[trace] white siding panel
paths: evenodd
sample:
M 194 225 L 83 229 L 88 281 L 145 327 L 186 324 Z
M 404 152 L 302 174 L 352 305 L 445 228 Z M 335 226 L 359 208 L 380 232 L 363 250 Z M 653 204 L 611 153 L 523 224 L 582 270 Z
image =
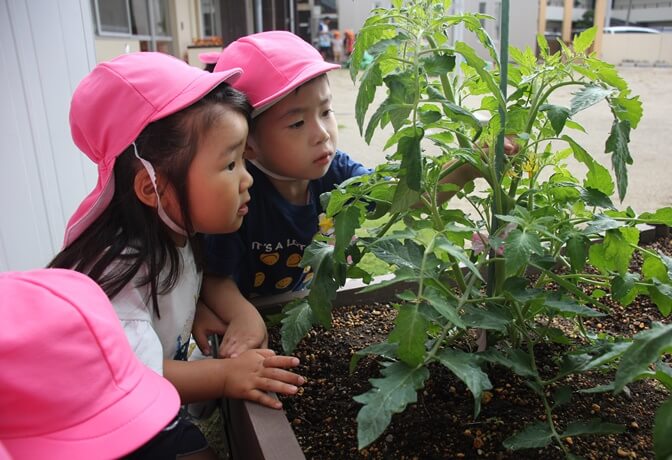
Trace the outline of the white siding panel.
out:
M 47 0 L 0 0 L 0 97 L 3 102 L 0 112 L 0 165 L 0 270 L 21 270 L 44 266 L 60 247 L 65 224 L 69 216 L 95 182 L 95 172 L 90 164 L 72 143 L 67 118 L 71 94 L 76 84 L 89 70 L 93 61 L 93 39 L 90 6 L 88 0 L 70 0 L 55 2 Z

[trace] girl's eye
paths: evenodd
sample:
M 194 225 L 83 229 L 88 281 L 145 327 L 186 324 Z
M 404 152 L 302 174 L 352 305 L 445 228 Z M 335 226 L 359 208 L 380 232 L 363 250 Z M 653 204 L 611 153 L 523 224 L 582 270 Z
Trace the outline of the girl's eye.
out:
M 304 123 L 304 121 L 302 120 L 300 121 L 299 121 L 290 125 L 289 128 L 294 129 L 301 127 Z
M 322 115 L 323 117 L 327 117 L 328 116 L 332 113 L 333 113 L 333 111 L 330 107 L 330 109 L 325 110 Z
M 229 163 L 226 167 L 229 171 L 233 171 L 235 169 L 236 163 L 234 160 L 233 162 Z

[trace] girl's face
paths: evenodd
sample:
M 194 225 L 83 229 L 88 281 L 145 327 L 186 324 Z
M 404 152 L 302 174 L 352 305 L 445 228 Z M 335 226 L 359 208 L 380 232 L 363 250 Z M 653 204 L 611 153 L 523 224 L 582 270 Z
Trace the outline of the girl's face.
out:
M 188 170 L 187 181 L 188 198 L 192 223 L 195 231 L 202 233 L 229 233 L 237 231 L 242 223 L 243 217 L 247 214 L 250 197 L 248 191 L 253 181 L 251 176 L 246 170 L 243 158 L 248 132 L 248 126 L 245 117 L 231 108 L 223 107 L 219 117 L 200 139 L 198 149 Z
M 338 133 L 336 120 L 331 105 L 332 96 L 327 77 L 323 76 L 313 80 L 293 91 L 257 118 L 254 134 L 250 136 L 248 157 L 257 160 L 266 168 L 277 174 L 298 179 L 309 180 L 320 178 L 327 172 L 335 153 Z

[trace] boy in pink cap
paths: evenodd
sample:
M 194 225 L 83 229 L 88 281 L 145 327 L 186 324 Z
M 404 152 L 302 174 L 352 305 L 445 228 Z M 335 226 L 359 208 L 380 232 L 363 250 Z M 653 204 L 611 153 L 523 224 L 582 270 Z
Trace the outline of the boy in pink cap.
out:
M 69 114 L 74 143 L 98 165 L 98 184 L 67 223 L 64 248 L 49 266 L 76 269 L 95 280 L 110 298 L 133 349 L 140 360 L 175 385 L 183 403 L 226 397 L 249 399 L 277 409 L 282 405 L 266 391 L 294 394 L 304 379 L 286 369 L 299 365 L 296 357 L 276 356 L 270 349 L 256 349 L 265 345 L 266 328 L 256 309 L 243 305 L 232 305 L 219 314 L 223 322 L 218 322 L 207 308 L 196 307 L 202 280 L 200 241 L 195 232 L 223 233 L 236 231 L 247 213 L 251 180 L 242 158 L 246 143 L 250 107 L 244 95 L 227 84 L 240 75 L 240 68 L 210 74 L 162 53 L 131 53 L 100 64 L 76 87 Z M 193 322 L 202 319 L 224 335 L 224 359 L 186 362 Z
M 326 73 L 341 66 L 325 62 L 319 52 L 296 35 L 285 31 L 269 31 L 243 37 L 227 46 L 222 52 L 214 73 L 234 65 L 242 67 L 245 73 L 232 85 L 247 94 L 254 109 L 246 155 L 254 183 L 250 190 L 251 201 L 250 210 L 239 231 L 230 235 L 206 235 L 208 285 L 218 286 L 210 290 L 220 294 L 221 304 L 244 304 L 250 298 L 304 289 L 313 275 L 298 267 L 304 250 L 318 231 L 318 216 L 323 212 L 319 199 L 321 194 L 332 190 L 346 179 L 371 172 L 337 149 L 338 130 L 331 104 L 332 97 Z M 474 169 L 467 165 L 446 176 L 445 181 L 461 186 L 475 178 Z M 195 328 L 194 337 L 202 344 L 204 335 Z M 207 304 L 218 312 L 217 297 Z
M 174 387 L 166 380 L 142 364 L 133 353 L 108 298 L 98 285 L 86 276 L 70 270 L 44 269 L 0 274 L 0 320 L 4 329 L 0 337 L 0 422 L 0 458 L 29 459 L 126 458 L 174 458 L 198 448 L 191 445 L 191 436 L 176 416 L 179 409 L 179 397 Z M 36 338 L 45 340 L 36 348 Z M 36 361 L 36 352 L 44 358 Z

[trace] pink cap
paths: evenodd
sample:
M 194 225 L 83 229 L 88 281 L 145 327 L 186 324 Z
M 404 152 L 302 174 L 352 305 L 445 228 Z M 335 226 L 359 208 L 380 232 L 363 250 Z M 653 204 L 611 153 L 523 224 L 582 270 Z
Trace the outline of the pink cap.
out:
M 116 158 L 133 142 L 147 125 L 183 109 L 198 101 L 223 81 L 232 82 L 242 73 L 241 69 L 236 68 L 213 74 L 189 65 L 179 59 L 162 53 L 150 52 L 138 52 L 124 55 L 98 65 L 81 81 L 73 94 L 70 111 L 71 134 L 75 143 L 98 167 L 98 181 L 94 190 L 84 199 L 67 224 L 64 240 L 65 247 L 71 243 L 98 218 L 109 204 L 114 193 L 113 169 Z
M 89 458 L 117 458 L 133 451 L 147 442 L 170 422 L 178 412 L 180 401 L 176 390 L 168 381 L 142 364 L 133 353 L 119 321 L 106 295 L 96 283 L 80 273 L 59 269 L 44 269 L 36 271 L 0 273 L 0 323 L 4 326 L 0 338 L 0 420 L 0 442 L 14 458 L 43 458 L 56 459 Z
M 203 52 L 198 55 L 199 60 L 204 64 L 216 64 L 221 53 L 222 52 Z
M 342 66 L 325 62 L 319 52 L 311 45 L 293 33 L 285 31 L 267 31 L 243 37 L 228 45 L 222 52 L 213 73 L 220 72 L 234 65 L 242 68 L 244 73 L 232 86 L 245 93 L 255 109 L 253 116 L 257 115 L 296 88 L 315 77 Z

